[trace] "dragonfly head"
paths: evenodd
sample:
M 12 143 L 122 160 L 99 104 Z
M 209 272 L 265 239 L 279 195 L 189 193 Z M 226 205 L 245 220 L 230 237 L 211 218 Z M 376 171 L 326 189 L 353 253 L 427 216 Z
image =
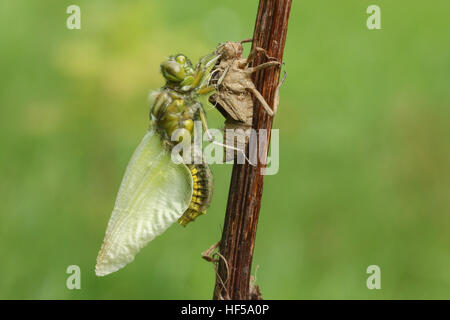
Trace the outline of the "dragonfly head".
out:
M 178 85 L 182 86 L 190 82 L 192 82 L 193 78 L 194 72 L 191 61 L 187 57 L 182 54 L 177 55 L 168 57 L 168 59 L 161 64 L 161 70 L 162 74 L 167 81 Z

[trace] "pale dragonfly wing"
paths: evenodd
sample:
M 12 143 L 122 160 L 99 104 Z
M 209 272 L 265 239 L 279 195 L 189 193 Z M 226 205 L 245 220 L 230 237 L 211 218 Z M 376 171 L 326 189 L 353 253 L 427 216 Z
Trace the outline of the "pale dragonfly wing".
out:
M 138 251 L 157 236 L 161 234 L 180 217 L 188 207 L 192 197 L 193 181 L 189 169 L 183 163 L 175 164 L 171 159 L 171 153 L 163 146 L 160 136 L 151 128 L 146 134 L 135 151 L 128 165 L 118 193 L 115 205 L 108 224 L 103 244 L 97 258 L 97 264 L 95 270 L 97 276 L 104 276 L 120 269 L 133 260 Z

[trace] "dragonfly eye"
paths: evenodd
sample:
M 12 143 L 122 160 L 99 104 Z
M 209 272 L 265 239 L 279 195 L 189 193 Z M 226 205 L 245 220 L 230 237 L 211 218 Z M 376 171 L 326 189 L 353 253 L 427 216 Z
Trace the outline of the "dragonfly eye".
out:
M 167 61 L 166 61 L 161 64 L 161 71 L 163 75 L 167 80 L 175 82 L 180 82 L 184 80 L 186 76 L 185 71 L 182 65 L 181 66 L 178 62 L 171 60 Z
M 186 62 L 186 57 L 183 55 L 178 55 L 175 60 L 181 65 L 184 65 Z

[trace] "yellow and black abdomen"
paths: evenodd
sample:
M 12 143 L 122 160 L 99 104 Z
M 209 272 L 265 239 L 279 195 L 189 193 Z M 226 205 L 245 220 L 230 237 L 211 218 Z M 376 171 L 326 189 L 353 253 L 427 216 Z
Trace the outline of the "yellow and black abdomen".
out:
M 191 173 L 193 181 L 193 195 L 189 206 L 182 216 L 178 221 L 181 225 L 186 226 L 189 222 L 194 221 L 196 217 L 200 215 L 205 214 L 211 200 L 213 189 L 213 177 L 208 165 L 205 163 L 201 164 L 191 164 L 187 165 Z

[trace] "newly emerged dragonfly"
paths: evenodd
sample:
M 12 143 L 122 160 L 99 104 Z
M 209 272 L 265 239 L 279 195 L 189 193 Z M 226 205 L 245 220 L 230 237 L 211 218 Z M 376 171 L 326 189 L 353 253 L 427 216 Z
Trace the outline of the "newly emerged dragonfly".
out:
M 105 276 L 122 268 L 133 260 L 138 251 L 157 236 L 161 234 L 176 221 L 185 226 L 207 210 L 210 202 L 212 191 L 212 175 L 207 164 L 203 159 L 199 164 L 186 164 L 181 161 L 174 162 L 171 153 L 172 149 L 180 140 L 175 141 L 171 139 L 176 131 L 182 129 L 193 137 L 194 121 L 200 119 L 203 125 L 203 130 L 208 131 L 203 108 L 197 97 L 209 93 L 215 88 L 209 86 L 210 70 L 220 56 L 215 52 L 201 59 L 195 68 L 187 57 L 181 54 L 171 56 L 161 64 L 161 71 L 167 83 L 154 94 L 155 99 L 150 111 L 150 124 L 149 129 L 135 151 L 126 169 L 108 225 L 103 243 L 97 258 L 95 271 L 97 276 Z

